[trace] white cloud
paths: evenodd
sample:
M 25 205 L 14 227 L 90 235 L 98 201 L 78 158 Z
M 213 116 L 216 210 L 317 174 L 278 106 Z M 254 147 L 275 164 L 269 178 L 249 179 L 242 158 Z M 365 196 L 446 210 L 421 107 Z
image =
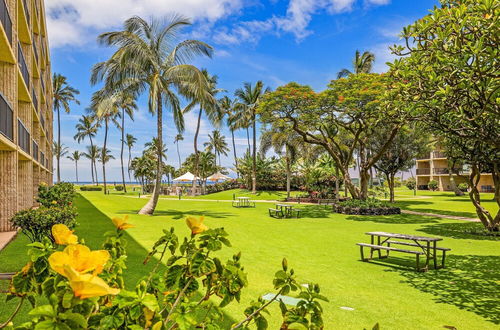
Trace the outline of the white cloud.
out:
M 124 20 L 134 15 L 145 17 L 153 16 L 157 17 L 166 16 L 176 13 L 183 15 L 197 21 L 213 22 L 239 10 L 242 5 L 242 0 L 145 0 L 141 1 L 131 0 L 52 0 L 46 2 L 48 17 L 47 21 L 51 46 L 56 47 L 68 45 L 81 45 L 93 40 L 98 32 L 107 29 L 120 26 Z

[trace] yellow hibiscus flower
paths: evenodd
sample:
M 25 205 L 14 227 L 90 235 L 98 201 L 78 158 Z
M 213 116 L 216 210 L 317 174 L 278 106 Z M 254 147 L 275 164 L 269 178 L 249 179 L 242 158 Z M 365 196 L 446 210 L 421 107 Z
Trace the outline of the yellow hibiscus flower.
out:
M 116 228 L 120 230 L 123 230 L 134 227 L 132 224 L 127 223 L 128 217 L 128 215 L 125 215 L 123 218 L 115 217 L 112 218 L 112 221 Z
M 209 229 L 206 225 L 203 224 L 204 218 L 203 216 L 202 216 L 198 218 L 191 216 L 190 216 L 186 218 L 187 227 L 188 226 L 191 230 L 193 235 L 195 235 L 203 232 Z
M 54 252 L 48 259 L 50 265 L 53 270 L 62 275 L 65 276 L 65 266 L 69 266 L 76 271 L 83 274 L 93 271 L 94 276 L 101 273 L 105 265 L 108 261 L 110 257 L 109 252 L 105 250 L 100 250 L 92 251 L 86 246 L 79 244 L 69 245 L 61 252 Z
M 73 234 L 73 231 L 69 229 L 66 225 L 62 224 L 57 224 L 52 227 L 52 236 L 53 236 L 56 243 L 56 244 L 63 245 L 77 244 L 78 240 L 77 236 Z
M 81 274 L 76 271 L 68 265 L 64 265 L 64 276 L 68 278 L 70 286 L 73 291 L 75 296 L 81 299 L 83 299 L 108 295 L 115 295 L 119 293 L 120 289 L 115 288 L 111 288 L 104 280 L 94 275 L 90 274 Z

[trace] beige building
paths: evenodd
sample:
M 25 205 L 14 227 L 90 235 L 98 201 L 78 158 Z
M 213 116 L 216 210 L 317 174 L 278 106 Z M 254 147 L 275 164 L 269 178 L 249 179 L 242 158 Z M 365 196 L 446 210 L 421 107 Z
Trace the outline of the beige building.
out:
M 52 183 L 52 88 L 50 62 L 44 5 L 43 0 L 0 0 L 0 231 L 13 230 L 8 220 L 19 210 L 29 208 L 35 204 L 35 195 L 40 182 Z
M 434 180 L 438 181 L 439 191 L 448 191 L 452 190 L 450 182 L 450 177 L 448 167 L 448 161 L 445 154 L 439 150 L 434 150 L 429 154 L 417 159 L 416 162 L 416 177 L 417 189 L 422 190 L 427 190 L 429 181 Z M 494 192 L 494 185 L 491 173 L 482 173 L 480 181 L 478 185 L 480 192 Z M 454 180 L 457 185 L 466 181 L 467 169 L 463 169 L 460 176 L 452 174 Z

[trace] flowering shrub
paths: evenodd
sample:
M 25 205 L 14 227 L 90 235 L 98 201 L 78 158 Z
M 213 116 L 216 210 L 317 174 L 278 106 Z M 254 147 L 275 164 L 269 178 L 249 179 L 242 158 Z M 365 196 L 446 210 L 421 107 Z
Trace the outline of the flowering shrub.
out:
M 37 201 L 43 206 L 47 207 L 51 207 L 55 206 L 62 207 L 67 206 L 72 204 L 75 194 L 75 192 L 73 184 L 65 182 L 57 183 L 50 187 L 46 184 L 42 182 L 38 188 L 38 196 Z
M 124 230 L 131 227 L 126 218 L 112 218 L 116 230 L 105 233 L 105 239 L 102 250 L 91 250 L 65 225 L 55 225 L 52 229 L 55 245 L 47 237 L 41 242 L 31 243 L 29 253 L 31 260 L 12 280 L 8 299 L 19 298 L 19 305 L 28 300 L 33 308 L 29 313 L 32 321 L 19 325 L 19 329 L 188 329 L 196 328 L 209 329 L 223 329 L 223 308 L 231 303 L 240 301 L 242 289 L 247 285 L 247 276 L 240 261 L 240 253 L 224 262 L 216 255 L 224 246 L 231 246 L 224 228 L 209 229 L 204 223 L 204 218 L 187 217 L 186 222 L 191 231 L 190 236 L 180 240 L 173 228 L 165 230 L 145 259 L 144 263 L 154 262 L 154 267 L 148 275 L 140 280 L 132 290 L 125 289 L 123 278 L 126 256 Z M 272 299 L 267 301 L 260 298 L 250 304 L 241 320 L 231 325 L 231 329 L 246 329 L 253 324 L 259 329 L 267 329 L 266 307 L 281 296 L 297 291 L 299 302 L 295 307 L 290 307 L 279 301 L 283 320 L 281 329 L 323 329 L 321 301 L 327 301 L 317 284 L 298 285 L 293 269 L 289 269 L 285 259 L 281 268 L 276 274 L 273 282 L 276 293 Z M 44 303 L 37 306 L 36 301 Z M 42 296 L 46 299 L 35 299 Z

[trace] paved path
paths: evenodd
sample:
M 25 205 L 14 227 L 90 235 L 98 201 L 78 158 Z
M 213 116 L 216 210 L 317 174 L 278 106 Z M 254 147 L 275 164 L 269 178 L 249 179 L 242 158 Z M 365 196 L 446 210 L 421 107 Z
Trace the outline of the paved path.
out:
M 7 232 L 0 232 L 0 251 L 16 236 L 17 232 L 15 231 L 11 231 Z
M 465 221 L 476 222 L 480 222 L 480 220 L 476 218 L 463 217 L 459 216 L 446 215 L 431 213 L 418 212 L 414 211 L 406 210 L 401 210 L 402 213 L 407 214 L 417 215 L 435 217 L 447 219 L 461 220 Z

